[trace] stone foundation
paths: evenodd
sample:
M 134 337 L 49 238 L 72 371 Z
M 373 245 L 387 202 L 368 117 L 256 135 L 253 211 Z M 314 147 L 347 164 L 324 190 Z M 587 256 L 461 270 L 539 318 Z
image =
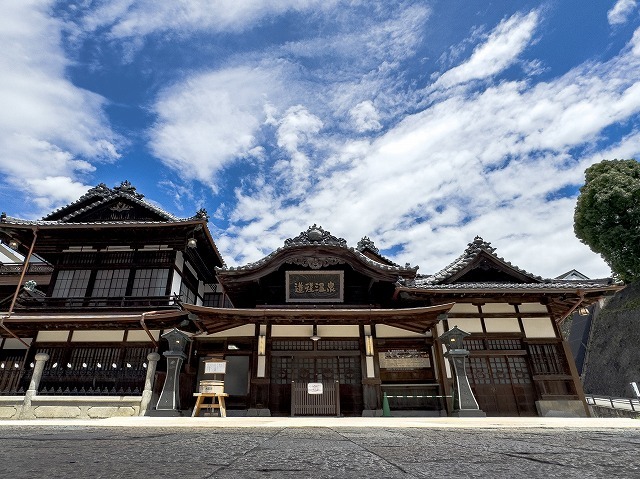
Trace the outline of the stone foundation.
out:
M 536 402 L 536 406 L 539 416 L 544 417 L 588 417 L 584 405 L 582 401 L 578 400 L 541 400 Z
M 47 418 L 92 419 L 115 417 L 130 417 L 140 415 L 141 396 L 109 396 L 99 397 L 77 396 L 35 396 L 26 401 L 24 396 L 9 396 L 0 398 L 0 419 L 43 419 Z

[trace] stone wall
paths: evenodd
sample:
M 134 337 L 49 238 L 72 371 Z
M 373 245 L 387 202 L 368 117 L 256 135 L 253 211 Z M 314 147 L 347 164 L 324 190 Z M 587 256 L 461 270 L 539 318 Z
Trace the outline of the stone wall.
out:
M 142 396 L 107 396 L 103 397 L 75 396 L 34 396 L 30 400 L 24 396 L 0 396 L 0 419 L 32 419 L 55 418 L 88 419 L 114 417 L 124 417 L 139 416 Z
M 596 317 L 593 322 L 583 374 L 584 393 L 616 397 L 634 397 L 629 383 L 633 381 L 640 382 L 640 282 L 629 285 L 623 290 L 614 295 Z

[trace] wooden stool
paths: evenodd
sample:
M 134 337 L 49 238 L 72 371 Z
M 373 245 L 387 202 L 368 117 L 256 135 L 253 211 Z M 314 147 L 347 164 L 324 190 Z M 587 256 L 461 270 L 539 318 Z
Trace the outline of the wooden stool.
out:
M 194 393 L 193 396 L 197 398 L 192 414 L 192 417 L 198 417 L 201 409 L 220 409 L 220 417 L 226 417 L 226 412 L 225 399 L 229 395 L 226 393 Z M 207 404 L 204 403 L 205 398 L 211 398 L 211 403 Z

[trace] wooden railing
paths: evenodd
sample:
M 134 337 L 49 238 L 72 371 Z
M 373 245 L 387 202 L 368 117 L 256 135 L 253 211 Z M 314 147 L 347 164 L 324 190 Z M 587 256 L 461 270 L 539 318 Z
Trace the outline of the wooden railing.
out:
M 331 415 L 340 416 L 340 390 L 338 381 L 332 382 L 322 382 L 322 394 L 309 394 L 309 383 L 293 381 L 291 385 L 291 416 L 302 415 Z
M 152 307 L 173 306 L 177 304 L 178 296 L 170 295 L 163 296 L 134 296 L 112 297 L 66 297 L 68 298 L 55 297 L 21 298 L 18 304 L 23 307 L 34 308 L 70 309 L 89 308 L 119 308 Z
M 71 347 L 38 347 L 37 352 L 47 353 L 50 357 L 45 366 L 40 383 L 39 393 L 49 395 L 137 395 L 142 393 L 147 369 L 147 355 L 155 349 L 150 346 L 130 346 L 126 347 L 116 346 L 78 346 Z
M 30 263 L 28 266 L 26 274 L 30 275 L 39 274 L 51 274 L 53 271 L 53 266 L 48 264 Z M 4 263 L 0 265 L 0 275 L 20 275 L 22 271 L 23 265 L 22 263 Z
M 24 393 L 28 387 L 28 383 L 31 377 L 31 369 L 25 369 L 25 357 L 24 353 L 15 353 L 17 354 L 4 355 L 0 361 L 0 395 L 20 395 Z

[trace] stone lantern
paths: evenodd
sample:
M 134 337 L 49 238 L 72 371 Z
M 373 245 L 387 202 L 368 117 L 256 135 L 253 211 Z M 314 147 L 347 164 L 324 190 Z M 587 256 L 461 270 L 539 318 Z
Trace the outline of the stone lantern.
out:
M 167 359 L 167 372 L 165 382 L 157 404 L 156 409 L 161 415 L 180 415 L 179 378 L 182 364 L 187 357 L 185 353 L 186 348 L 191 339 L 183 332 L 177 329 L 172 330 L 160 336 L 169 343 L 169 350 L 162 353 Z
M 447 350 L 444 356 L 449 359 L 454 371 L 453 408 L 452 416 L 457 417 L 485 417 L 486 415 L 479 407 L 471 389 L 466 372 L 466 359 L 470 352 L 463 347 L 463 339 L 470 334 L 454 326 L 455 327 L 439 336 L 439 338 L 445 346 Z

